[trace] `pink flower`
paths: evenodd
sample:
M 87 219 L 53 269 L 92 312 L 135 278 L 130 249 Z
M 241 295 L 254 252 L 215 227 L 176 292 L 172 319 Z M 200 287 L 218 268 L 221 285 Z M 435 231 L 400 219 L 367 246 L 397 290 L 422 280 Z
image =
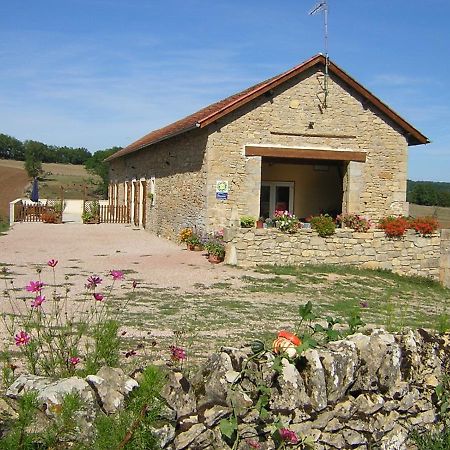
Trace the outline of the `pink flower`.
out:
M 367 301 L 361 301 L 360 303 L 360 307 L 364 308 L 368 308 L 369 305 Z
M 295 444 L 299 443 L 298 442 L 298 438 L 295 432 L 286 428 L 282 428 L 278 430 L 281 438 L 284 441 L 288 443 Z
M 91 275 L 87 280 L 86 288 L 89 289 L 95 289 L 98 285 L 102 283 L 102 280 L 99 276 L 95 275 Z
M 40 292 L 43 287 L 44 285 L 45 284 L 39 281 L 30 281 L 28 285 L 26 286 L 26 290 L 29 292 Z
M 172 360 L 177 361 L 185 360 L 187 357 L 186 352 L 183 348 L 174 346 L 170 346 L 170 350 L 172 355 Z
M 30 342 L 31 338 L 29 334 L 24 331 L 21 331 L 15 335 L 15 342 L 16 346 L 21 346 L 26 345 Z
M 102 294 L 98 293 L 94 293 L 93 295 L 95 300 L 98 301 L 103 301 L 104 297 Z
M 52 259 L 48 261 L 47 264 L 48 266 L 53 268 L 57 265 L 58 261 L 59 260 Z
M 74 356 L 69 358 L 69 361 L 71 365 L 75 366 L 80 362 L 80 358 L 76 356 Z
M 31 305 L 32 308 L 36 308 L 40 307 L 45 300 L 45 296 L 38 295 L 32 302 Z
M 124 275 L 122 271 L 118 270 L 111 270 L 111 272 L 110 273 L 113 278 L 113 280 L 119 280 L 123 279 Z

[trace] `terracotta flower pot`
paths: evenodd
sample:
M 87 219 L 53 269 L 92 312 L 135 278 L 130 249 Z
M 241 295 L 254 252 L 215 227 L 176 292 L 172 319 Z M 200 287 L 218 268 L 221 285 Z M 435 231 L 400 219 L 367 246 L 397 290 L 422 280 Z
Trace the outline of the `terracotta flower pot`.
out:
M 274 340 L 272 345 L 272 349 L 274 353 L 279 354 L 286 353 L 289 357 L 293 358 L 297 355 L 296 348 L 298 346 L 301 344 L 301 340 L 294 334 L 284 330 L 283 330 L 278 333 L 278 337 Z
M 262 220 L 258 220 L 256 223 L 256 228 L 264 228 L 264 222 Z
M 190 251 L 194 251 L 194 247 L 196 247 L 192 244 L 187 244 L 187 249 Z
M 208 257 L 208 261 L 213 264 L 217 264 L 222 262 L 223 260 L 223 258 L 219 256 L 211 254 L 209 254 Z
M 201 245 L 195 245 L 193 249 L 193 251 L 201 251 L 203 250 L 203 246 Z

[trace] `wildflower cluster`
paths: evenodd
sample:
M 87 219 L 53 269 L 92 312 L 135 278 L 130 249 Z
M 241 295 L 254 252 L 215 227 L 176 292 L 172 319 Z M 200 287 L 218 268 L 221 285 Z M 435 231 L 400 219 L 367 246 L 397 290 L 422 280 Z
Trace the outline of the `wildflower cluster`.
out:
M 10 313 L 2 316 L 5 327 L 27 364 L 29 371 L 34 374 L 41 374 L 49 376 L 65 376 L 73 373 L 76 367 L 81 363 L 86 370 L 94 370 L 102 364 L 114 362 L 117 358 L 112 354 L 118 353 L 118 347 L 110 344 L 116 342 L 118 323 L 110 317 L 104 299 L 109 298 L 115 282 L 124 278 L 123 271 L 113 269 L 109 274 L 113 282 L 102 292 L 99 291 L 104 279 L 94 273 L 87 278 L 82 301 L 71 302 L 68 295 L 70 291 L 68 280 L 61 286 L 63 292 L 58 292 L 55 271 L 58 261 L 51 258 L 46 265 L 53 271 L 53 284 L 45 283 L 41 280 L 42 269 L 38 268 L 38 279 L 29 281 L 23 289 L 31 298 L 31 302 L 26 296 L 21 303 L 15 293 L 21 290 L 15 288 L 13 281 L 7 282 L 7 270 L 1 271 L 5 278 L 6 288 L 3 293 L 9 303 Z M 132 289 L 136 287 L 135 281 Z
M 300 223 L 299 219 L 293 214 L 288 211 L 275 210 L 274 219 L 278 228 L 282 231 L 290 233 L 294 233 L 298 230 Z

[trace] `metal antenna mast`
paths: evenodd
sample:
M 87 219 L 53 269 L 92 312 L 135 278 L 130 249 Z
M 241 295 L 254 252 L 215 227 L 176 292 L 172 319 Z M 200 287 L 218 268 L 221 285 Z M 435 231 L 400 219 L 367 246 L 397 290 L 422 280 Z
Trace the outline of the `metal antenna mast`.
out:
M 328 42 L 328 0 L 322 0 L 314 6 L 314 7 L 309 13 L 309 15 L 314 15 L 318 13 L 323 11 L 324 15 L 324 35 L 325 57 L 325 71 L 324 84 L 323 88 L 324 96 L 323 107 L 326 108 L 327 106 L 328 87 L 329 73 L 329 65 Z

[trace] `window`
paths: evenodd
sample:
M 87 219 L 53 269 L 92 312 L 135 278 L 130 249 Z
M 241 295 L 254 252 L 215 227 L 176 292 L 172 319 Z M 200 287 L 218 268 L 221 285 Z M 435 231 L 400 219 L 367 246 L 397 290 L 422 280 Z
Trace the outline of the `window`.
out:
M 288 211 L 293 212 L 294 186 L 294 182 L 265 182 L 263 181 L 261 185 L 260 204 L 260 216 L 266 218 L 274 216 L 276 210 Z

